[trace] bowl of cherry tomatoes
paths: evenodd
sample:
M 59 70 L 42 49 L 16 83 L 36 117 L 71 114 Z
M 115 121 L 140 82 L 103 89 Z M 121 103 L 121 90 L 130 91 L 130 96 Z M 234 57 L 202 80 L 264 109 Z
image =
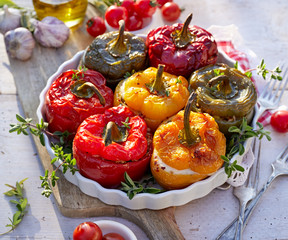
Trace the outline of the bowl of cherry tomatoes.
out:
M 99 221 L 91 222 L 85 222 L 81 223 L 74 229 L 73 236 L 73 240 L 87 240 L 91 239 L 96 240 L 137 240 L 137 239 L 134 233 L 125 225 L 116 221 L 108 220 L 97 220 Z

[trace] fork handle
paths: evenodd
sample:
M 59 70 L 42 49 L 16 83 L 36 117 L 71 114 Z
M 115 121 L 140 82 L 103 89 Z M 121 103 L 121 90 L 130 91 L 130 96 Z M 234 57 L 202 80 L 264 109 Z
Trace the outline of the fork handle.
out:
M 250 202 L 247 206 L 245 210 L 243 223 L 243 227 L 242 231 L 244 229 L 245 225 L 254 209 L 260 199 L 269 187 L 273 181 L 273 180 L 278 176 L 273 173 L 272 173 L 267 182 L 263 187 L 257 194 Z M 236 237 L 235 239 L 235 234 L 237 227 L 237 223 L 238 218 L 235 218 L 222 232 L 216 239 L 217 240 L 232 240 L 237 239 Z M 241 239 L 241 238 L 237 238 L 239 239 Z
M 262 115 L 267 109 L 268 108 L 266 108 L 261 105 L 260 106 L 255 116 L 254 115 L 252 126 L 255 127 L 257 122 Z
M 242 203 L 240 207 L 240 210 L 237 222 L 236 222 L 235 239 L 240 240 L 242 239 L 242 232 L 244 227 L 242 226 L 244 226 L 245 210 L 247 205 L 247 201 L 246 201 Z

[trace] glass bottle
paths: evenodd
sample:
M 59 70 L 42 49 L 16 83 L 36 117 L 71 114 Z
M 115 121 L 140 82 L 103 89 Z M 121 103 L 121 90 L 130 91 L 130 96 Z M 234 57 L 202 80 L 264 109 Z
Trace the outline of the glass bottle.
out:
M 63 21 L 69 28 L 73 28 L 79 26 L 83 21 L 84 20 L 87 7 L 88 3 L 88 0 L 33 0 L 33 5 L 39 19 L 40 20 L 47 16 L 52 16 L 58 18 L 58 19 Z

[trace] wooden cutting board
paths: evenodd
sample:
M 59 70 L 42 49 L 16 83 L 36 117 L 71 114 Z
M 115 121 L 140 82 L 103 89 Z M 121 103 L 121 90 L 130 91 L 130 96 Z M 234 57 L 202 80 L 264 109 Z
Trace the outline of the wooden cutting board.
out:
M 95 198 L 88 196 L 81 192 L 79 188 L 66 180 L 62 173 L 58 171 L 57 173 L 60 178 L 56 186 L 53 191 L 59 210 L 64 216 L 71 217 L 84 217 L 111 216 L 124 218 L 133 222 L 143 229 L 150 239 L 161 240 L 180 240 L 184 238 L 177 225 L 175 220 L 173 207 L 161 210 L 132 210 L 119 206 L 108 205 Z M 11 69 L 17 89 L 18 96 L 26 117 L 32 118 L 33 122 L 37 122 L 36 110 L 39 104 L 39 94 L 46 85 L 48 79 L 58 68 L 60 64 L 69 59 L 79 51 L 85 49 L 94 39 L 87 34 L 85 27 L 84 23 L 81 28 L 73 31 L 64 46 L 58 49 L 46 48 L 36 45 L 31 59 L 25 62 L 16 60 L 9 58 Z M 40 158 L 43 165 L 44 169 L 53 170 L 53 166 L 50 163 L 50 157 L 45 148 L 40 143 L 38 138 L 33 137 Z M 86 15 L 86 21 L 89 17 L 97 15 L 93 7 L 89 6 Z

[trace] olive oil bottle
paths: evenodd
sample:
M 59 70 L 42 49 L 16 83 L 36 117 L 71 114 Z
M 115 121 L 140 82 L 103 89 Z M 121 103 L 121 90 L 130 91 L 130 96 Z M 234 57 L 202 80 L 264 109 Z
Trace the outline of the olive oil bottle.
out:
M 34 8 L 37 14 L 37 16 L 40 20 L 47 16 L 52 16 L 58 18 L 58 19 L 63 21 L 69 28 L 74 28 L 80 25 L 83 21 L 84 20 L 87 7 L 88 3 L 88 0 L 33 0 L 33 2 Z

